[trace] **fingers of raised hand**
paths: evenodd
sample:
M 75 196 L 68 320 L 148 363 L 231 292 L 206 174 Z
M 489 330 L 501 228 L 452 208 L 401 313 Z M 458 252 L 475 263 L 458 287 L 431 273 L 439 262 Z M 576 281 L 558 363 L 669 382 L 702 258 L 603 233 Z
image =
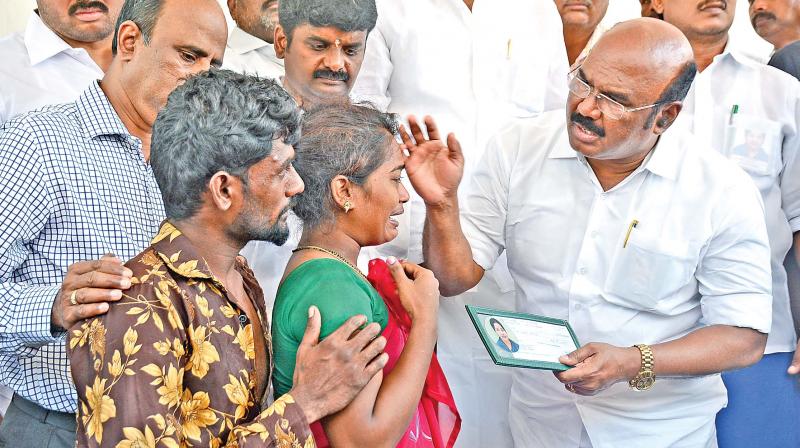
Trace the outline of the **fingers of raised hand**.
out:
M 409 127 L 412 135 L 415 140 L 417 145 L 420 145 L 428 141 L 418 121 L 415 116 L 411 115 L 408 117 Z
M 441 140 L 438 128 L 436 124 L 434 119 L 430 116 L 424 116 L 424 123 L 426 127 L 428 136 L 430 140 Z

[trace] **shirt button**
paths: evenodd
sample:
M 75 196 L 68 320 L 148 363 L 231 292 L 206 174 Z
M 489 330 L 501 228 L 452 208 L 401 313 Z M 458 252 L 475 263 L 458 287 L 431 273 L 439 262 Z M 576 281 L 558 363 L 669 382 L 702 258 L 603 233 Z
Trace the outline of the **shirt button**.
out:
M 573 305 L 573 309 L 576 310 L 580 310 L 582 309 L 582 305 L 580 303 L 576 303 Z
M 585 275 L 587 273 L 587 269 L 585 267 L 581 267 L 580 269 L 579 267 L 578 273 L 581 275 Z

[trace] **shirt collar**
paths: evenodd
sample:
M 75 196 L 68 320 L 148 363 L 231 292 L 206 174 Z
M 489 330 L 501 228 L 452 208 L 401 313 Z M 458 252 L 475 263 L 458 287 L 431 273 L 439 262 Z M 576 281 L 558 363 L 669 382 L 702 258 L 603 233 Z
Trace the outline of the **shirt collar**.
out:
M 577 158 L 578 154 L 576 150 L 573 149 L 569 142 L 568 131 L 565 123 L 563 130 L 558 137 L 556 143 L 553 147 L 548 156 L 551 159 L 556 159 Z
M 682 138 L 681 131 L 677 129 L 672 129 L 662 134 L 650 156 L 643 161 L 645 169 L 659 176 L 672 180 L 676 179 L 679 170 L 683 152 Z M 578 158 L 578 152 L 573 149 L 569 142 L 566 126 L 547 157 L 553 159 L 559 159 Z
M 162 224 L 158 233 L 151 241 L 151 245 L 157 254 L 162 260 L 167 268 L 173 272 L 183 277 L 191 279 L 211 280 L 216 281 L 209 267 L 204 259 L 198 256 L 196 249 L 189 239 L 169 221 L 165 220 Z
M 31 65 L 34 66 L 65 51 L 71 50 L 73 48 L 56 34 L 56 33 L 46 26 L 37 13 L 34 12 L 29 18 L 24 37 L 24 42 L 27 50 Z
M 684 148 L 682 136 L 680 131 L 676 129 L 669 129 L 661 135 L 655 147 L 651 152 L 649 160 L 645 160 L 645 169 L 663 178 L 675 181 L 680 170 Z
M 729 36 L 729 40 L 723 52 L 713 58 L 713 63 L 724 63 L 725 61 L 729 61 L 750 67 L 761 65 L 754 57 L 739 49 L 736 45 L 732 44 Z
M 167 269 L 184 278 L 210 282 L 223 293 L 228 294 L 225 286 L 211 271 L 205 259 L 199 256 L 196 248 L 188 238 L 168 220 L 164 220 L 158 233 L 151 241 L 151 247 L 164 264 Z M 259 305 L 259 318 L 264 322 L 260 312 L 264 306 L 263 294 L 253 273 L 247 265 L 246 261 L 242 256 L 238 256 L 235 261 L 234 267 L 242 276 L 245 289 L 253 300 Z
M 99 86 L 99 82 L 95 80 L 89 86 L 76 101 L 76 106 L 78 114 L 81 118 L 84 130 L 88 138 L 93 138 L 104 135 L 118 135 L 129 136 L 131 135 L 120 119 L 106 95 Z
M 235 53 L 239 55 L 252 51 L 262 49 L 269 50 L 274 53 L 274 47 L 273 45 L 246 32 L 237 26 L 233 28 L 226 45 Z

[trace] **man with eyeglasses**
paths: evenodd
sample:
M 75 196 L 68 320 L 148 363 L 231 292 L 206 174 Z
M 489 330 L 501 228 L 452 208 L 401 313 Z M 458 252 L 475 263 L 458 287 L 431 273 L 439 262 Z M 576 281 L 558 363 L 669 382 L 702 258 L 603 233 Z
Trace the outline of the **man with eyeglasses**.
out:
M 788 288 L 788 276 L 784 263 L 791 246 L 797 248 L 800 234 L 800 84 L 790 75 L 746 57 L 729 41 L 729 31 L 734 19 L 736 1 L 684 0 L 653 0 L 654 9 L 663 14 L 664 20 L 680 29 L 690 42 L 700 71 L 685 101 L 684 112 L 676 125 L 686 126 L 705 145 L 728 157 L 748 173 L 761 192 L 770 242 L 773 298 L 773 322 L 763 359 L 753 367 L 723 375 L 729 398 L 727 408 L 720 413 L 717 423 L 720 447 L 781 446 L 800 446 L 800 389 L 800 355 L 796 350 L 798 334 L 792 316 L 791 303 L 800 300 L 798 293 L 791 297 Z M 748 135 L 764 134 L 762 147 L 765 155 L 742 155 L 735 149 L 747 142 Z
M 509 420 L 516 447 L 712 447 L 716 444 L 714 418 L 727 399 L 719 372 L 749 366 L 760 359 L 771 323 L 771 287 L 769 244 L 758 191 L 743 171 L 681 129 L 672 128 L 697 70 L 689 43 L 676 27 L 649 17 L 617 24 L 600 39 L 585 61 L 570 74 L 567 110 L 517 122 L 493 139 L 460 204 L 456 194 L 463 170 L 463 157 L 454 136 L 449 136 L 446 147 L 428 121 L 429 142 L 417 131 L 414 143 L 407 143 L 411 156 L 405 163 L 411 183 L 426 202 L 425 263 L 437 275 L 443 295 L 453 295 L 474 286 L 504 251 L 516 285 L 517 310 L 569 320 L 579 340 L 587 344 L 559 360 L 573 368 L 557 373 L 516 368 L 509 406 Z

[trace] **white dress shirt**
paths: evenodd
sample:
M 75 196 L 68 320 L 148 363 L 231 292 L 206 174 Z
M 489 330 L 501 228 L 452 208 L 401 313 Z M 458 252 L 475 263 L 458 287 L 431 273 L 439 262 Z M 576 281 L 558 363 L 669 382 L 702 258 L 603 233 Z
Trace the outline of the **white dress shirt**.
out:
M 800 140 L 800 83 L 791 76 L 774 68 L 752 60 L 735 51 L 727 50 L 714 58 L 713 63 L 698 75 L 686 100 L 677 125 L 687 126 L 696 135 L 703 146 L 712 148 L 739 164 L 752 178 L 761 192 L 765 206 L 766 218 L 772 253 L 771 265 L 773 272 L 773 324 L 765 353 L 794 351 L 797 340 L 790 304 L 784 260 L 793 242 L 793 233 L 800 230 L 800 159 L 797 154 Z M 748 155 L 743 147 L 748 132 L 763 135 L 762 150 Z M 732 114 L 735 105 L 738 113 Z
M 0 40 L 0 81 L 0 124 L 17 115 L 50 104 L 56 104 L 74 101 L 94 80 L 101 79 L 104 73 L 85 50 L 81 48 L 73 48 L 42 22 L 38 15 L 34 13 L 30 17 L 24 33 L 14 33 Z
M 378 22 L 368 38 L 366 56 L 351 95 L 357 100 L 366 100 L 403 118 L 409 114 L 434 117 L 443 134 L 454 132 L 462 144 L 467 164 L 466 179 L 481 158 L 488 139 L 513 118 L 537 115 L 541 111 L 564 107 L 567 93 L 566 83 L 567 61 L 560 18 L 553 2 L 541 0 L 475 0 L 471 12 L 462 0 L 377 0 Z M 459 448 L 511 445 L 507 417 L 507 402 L 511 381 L 510 370 L 494 365 L 476 334 L 464 309 L 465 303 L 513 310 L 513 283 L 501 261 L 474 290 L 461 296 L 442 300 L 440 310 L 438 355 L 454 395 L 463 423 L 457 444 Z M 421 240 L 425 209 L 422 199 L 409 188 L 411 199 L 400 218 L 400 234 L 395 240 L 378 248 L 363 251 L 360 264 L 371 258 L 391 255 L 417 262 L 422 260 Z
M 624 347 L 639 343 L 653 344 L 676 339 L 702 326 L 719 324 L 753 328 L 765 334 L 771 328 L 769 248 L 760 195 L 743 171 L 711 150 L 704 150 L 686 132 L 668 130 L 643 165 L 614 188 L 604 192 L 588 163 L 569 146 L 563 110 L 516 122 L 494 139 L 469 188 L 461 220 L 476 263 L 490 269 L 503 251 L 508 255 L 508 266 L 515 283 L 518 310 L 568 320 L 581 343 L 602 342 Z M 726 403 L 726 392 L 719 375 L 679 379 L 659 378 L 651 390 L 637 393 L 621 382 L 591 398 L 569 394 L 550 372 L 515 369 L 509 417 L 516 447 L 578 447 L 583 425 L 594 446 L 701 447 L 715 445 L 714 417 Z M 631 221 L 639 221 L 623 247 Z
M 235 26 L 230 33 L 223 62 L 223 68 L 242 73 L 253 74 L 278 80 L 285 75 L 284 61 L 276 56 L 274 45 L 252 35 Z

